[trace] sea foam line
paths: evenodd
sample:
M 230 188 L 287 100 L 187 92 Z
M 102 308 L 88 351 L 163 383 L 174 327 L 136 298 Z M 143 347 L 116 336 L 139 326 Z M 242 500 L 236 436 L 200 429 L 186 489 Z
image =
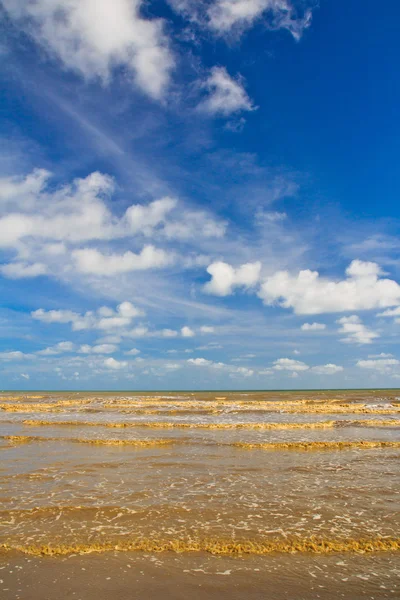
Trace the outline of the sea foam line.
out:
M 192 552 L 205 552 L 217 555 L 265 555 L 273 553 L 302 553 L 325 554 L 350 552 L 354 553 L 391 552 L 400 550 L 400 539 L 396 538 L 336 539 L 321 539 L 310 537 L 311 538 L 295 539 L 255 541 L 242 541 L 206 539 L 202 540 L 190 539 L 162 540 L 141 538 L 136 540 L 123 540 L 119 542 L 109 542 L 63 545 L 29 545 L 6 543 L 0 545 L 0 549 L 5 553 L 16 552 L 34 556 L 64 556 L 74 554 L 84 554 L 117 551 L 123 552 L 132 551 L 150 552 L 154 553 L 165 552 L 185 553 Z

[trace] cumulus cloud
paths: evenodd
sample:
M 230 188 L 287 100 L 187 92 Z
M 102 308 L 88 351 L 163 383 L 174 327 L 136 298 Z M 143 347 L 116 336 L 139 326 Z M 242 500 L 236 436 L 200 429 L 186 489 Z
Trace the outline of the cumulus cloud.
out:
M 383 317 L 398 317 L 394 319 L 395 323 L 400 323 L 400 306 L 393 309 L 389 309 L 384 311 L 384 312 L 378 314 L 378 316 Z
M 394 358 L 377 358 L 379 359 L 358 360 L 356 364 L 359 368 L 366 369 L 379 372 L 381 374 L 400 374 L 400 361 Z
M 200 332 L 204 334 L 208 334 L 213 333 L 215 332 L 215 328 L 211 326 L 201 326 L 200 328 Z
M 321 323 L 314 322 L 312 323 L 305 323 L 301 326 L 301 330 L 306 331 L 321 331 L 326 329 L 326 325 Z
M 72 342 L 66 341 L 56 344 L 56 345 L 37 352 L 37 354 L 42 355 L 57 355 L 59 354 L 72 352 L 75 350 L 75 346 Z
M 154 201 L 148 205 L 133 205 L 126 210 L 125 217 L 130 229 L 133 233 L 140 232 L 150 237 L 153 233 L 154 228 L 166 222 L 168 216 L 177 205 L 177 200 L 169 197 L 164 197 L 164 198 Z
M 271 369 L 262 369 L 258 371 L 258 375 L 263 376 L 271 376 L 275 374 L 275 372 Z
M 288 358 L 281 358 L 275 361 L 274 361 L 272 369 L 276 371 L 288 371 L 297 375 L 301 372 L 305 372 L 305 371 L 319 375 L 331 375 L 344 371 L 343 367 L 330 363 L 324 365 L 310 366 L 301 361 L 296 360 Z
M 130 350 L 125 352 L 126 355 L 134 356 L 138 356 L 136 355 L 140 354 L 140 350 L 137 349 L 137 348 L 133 348 Z
M 204 291 L 209 294 L 220 296 L 226 296 L 232 293 L 235 287 L 240 287 L 251 288 L 259 281 L 261 268 L 261 262 L 247 263 L 237 268 L 233 267 L 227 263 L 219 261 L 209 265 L 207 271 L 211 276 L 211 280 L 204 285 Z
M 191 365 L 198 367 L 206 367 L 212 369 L 223 370 L 231 374 L 241 375 L 247 377 L 256 374 L 260 376 L 271 375 L 277 372 L 284 372 L 286 376 L 298 375 L 303 372 L 307 372 L 319 375 L 333 375 L 342 372 L 344 368 L 338 365 L 330 363 L 323 365 L 319 365 L 311 367 L 303 362 L 288 358 L 282 358 L 275 360 L 271 368 L 264 368 L 256 370 L 253 368 L 231 366 L 221 362 L 216 362 L 203 358 L 193 358 L 186 361 Z
M 243 111 L 253 111 L 254 107 L 243 86 L 243 82 L 240 78 L 236 79 L 232 78 L 224 67 L 213 67 L 208 78 L 203 82 L 202 86 L 208 93 L 206 98 L 199 105 L 199 110 L 214 115 L 228 116 L 235 113 Z
M 117 351 L 117 346 L 113 344 L 100 344 L 92 346 L 86 344 L 79 347 L 78 353 L 89 354 L 111 354 Z
M 16 204 L 21 207 L 29 208 L 35 205 L 37 195 L 43 190 L 51 174 L 46 169 L 34 169 L 31 173 L 26 176 L 22 176 L 4 177 L 0 178 L 0 203 L 3 208 L 12 208 Z
M 222 362 L 216 362 L 212 361 L 202 358 L 195 358 L 193 359 L 188 359 L 187 362 L 190 366 L 191 365 L 198 367 L 206 367 L 211 369 L 220 370 L 227 372 L 231 376 L 251 377 L 254 373 L 254 370 L 247 367 L 238 367 L 226 364 Z
M 312 367 L 311 370 L 313 372 L 320 375 L 332 375 L 343 371 L 345 369 L 341 366 L 339 366 L 331 363 L 327 363 L 329 364 L 318 366 Z
M 116 235 L 115 226 L 112 216 L 106 205 L 104 199 L 114 190 L 114 183 L 111 177 L 95 172 L 85 178 L 76 179 L 71 185 L 67 185 L 48 193 L 43 187 L 39 189 L 37 195 L 27 202 L 21 191 L 25 189 L 27 180 L 30 176 L 24 178 L 16 177 L 12 179 L 7 178 L 9 188 L 14 185 L 14 193 L 17 199 L 13 206 L 13 212 L 7 211 L 0 219 L 0 246 L 7 247 L 14 247 L 21 239 L 34 237 L 43 240 L 78 242 L 99 239 L 110 239 Z M 47 177 L 42 179 L 44 183 L 51 174 L 47 172 Z M 3 182 L 0 178 L 0 187 Z
M 189 337 L 194 337 L 195 333 L 190 327 L 186 326 L 184 326 L 183 328 L 182 326 L 181 333 L 182 337 L 191 338 Z
M 261 286 L 259 295 L 266 305 L 278 305 L 284 308 L 292 308 L 296 314 L 317 314 L 333 312 L 340 312 L 389 307 L 400 303 L 400 285 L 393 280 L 380 277 L 381 271 L 377 263 L 354 260 L 346 270 L 347 279 L 336 281 L 326 278 L 320 277 L 318 271 L 302 270 L 296 275 L 292 275 L 287 271 L 280 271 L 267 278 Z
M 47 274 L 47 268 L 45 264 L 39 263 L 34 263 L 30 264 L 25 262 L 12 262 L 0 266 L 0 271 L 3 276 L 10 279 L 15 279 L 34 278 L 43 275 Z
M 120 218 L 114 217 L 107 205 L 106 201 L 115 190 L 114 180 L 107 175 L 95 171 L 84 178 L 77 178 L 71 183 L 49 191 L 46 186 L 51 174 L 46 171 L 40 171 L 40 178 L 35 171 L 24 177 L 12 177 L 0 178 L 0 247 L 13 247 L 17 243 L 27 237 L 58 243 L 63 242 L 76 243 L 97 240 L 111 240 L 130 236 L 138 233 L 148 236 L 153 235 L 155 228 L 160 227 L 167 222 L 167 217 L 177 205 L 177 201 L 170 198 L 163 198 L 144 205 L 131 205 Z M 45 249 L 51 252 L 58 249 L 58 253 L 64 248 L 53 244 Z M 181 211 L 176 217 L 180 223 L 185 217 L 185 211 Z M 6 202 L 6 198 L 12 199 L 11 205 Z
M 72 255 L 76 262 L 78 271 L 89 274 L 93 274 L 103 276 L 112 276 L 119 273 L 123 273 L 133 271 L 144 270 L 164 267 L 173 262 L 173 256 L 161 249 L 158 249 L 151 245 L 146 245 L 139 254 L 128 251 L 123 254 L 104 254 L 95 249 L 87 248 L 79 250 L 75 250 Z
M 379 337 L 379 334 L 371 330 L 363 324 L 360 318 L 356 314 L 348 317 L 343 317 L 336 322 L 341 325 L 339 332 L 347 335 L 341 341 L 348 343 L 366 344 L 370 344 L 372 340 Z
M 150 333 L 148 328 L 144 326 L 140 325 L 124 333 L 125 336 L 133 338 L 138 338 L 147 337 Z
M 5 352 L 0 352 L 0 360 L 9 361 L 18 361 L 22 360 L 35 358 L 35 355 L 31 354 L 24 353 L 20 351 L 7 351 Z
M 123 302 L 117 306 L 116 310 L 106 307 L 102 307 L 96 311 L 91 311 L 81 314 L 68 310 L 52 310 L 48 311 L 41 309 L 32 312 L 31 315 L 34 319 L 46 323 L 63 323 L 61 324 L 71 323 L 73 331 L 77 331 L 91 329 L 97 329 L 106 330 L 122 328 L 131 325 L 133 319 L 138 316 L 142 316 L 144 313 L 130 302 Z
M 129 364 L 125 361 L 119 361 L 113 358 L 114 357 L 110 357 L 106 359 L 105 359 L 103 365 L 107 368 L 114 370 L 119 370 L 125 368 Z
M 122 254 L 113 252 L 112 242 L 135 238 L 134 242 L 137 247 L 136 238 L 157 238 L 165 243 L 177 240 L 186 241 L 224 237 L 227 223 L 215 219 L 205 211 L 195 211 L 179 205 L 177 200 L 167 197 L 144 204 L 133 204 L 119 217 L 110 210 L 110 199 L 115 190 L 115 183 L 112 177 L 96 172 L 56 188 L 49 188 L 50 173 L 41 169 L 23 177 L 0 177 L 0 248 L 16 251 L 17 257 L 13 261 L 0 266 L 0 273 L 9 278 L 24 278 L 47 274 L 59 276 L 64 270 L 67 274 L 72 267 L 77 268 L 80 272 L 108 276 L 131 271 L 165 267 L 173 262 L 174 254 L 147 243 L 137 254 L 130 249 Z M 95 241 L 110 246 L 107 252 L 86 245 Z
M 303 362 L 294 359 L 286 358 L 281 358 L 274 361 L 273 365 L 273 369 L 279 371 L 292 371 L 296 372 L 299 371 L 307 371 L 310 367 Z
M 3 5 L 11 18 L 27 32 L 53 56 L 57 57 L 66 67 L 78 73 L 87 79 L 100 78 L 105 85 L 110 81 L 115 67 L 123 67 L 128 76 L 148 95 L 156 99 L 162 99 L 168 86 L 171 72 L 175 64 L 175 60 L 165 33 L 163 19 L 145 19 L 141 14 L 143 0 L 45 0 L 3 0 Z
M 204 211 L 194 210 L 187 210 L 182 213 L 180 219 L 178 216 L 165 222 L 162 231 L 163 236 L 168 240 L 187 240 L 196 239 L 200 236 L 203 238 L 222 238 L 225 234 L 227 226 L 226 222 L 214 219 Z
M 154 335 L 159 335 L 160 337 L 169 338 L 173 338 L 178 336 L 178 332 L 174 330 L 166 328 L 158 332 L 146 332 L 149 336 Z

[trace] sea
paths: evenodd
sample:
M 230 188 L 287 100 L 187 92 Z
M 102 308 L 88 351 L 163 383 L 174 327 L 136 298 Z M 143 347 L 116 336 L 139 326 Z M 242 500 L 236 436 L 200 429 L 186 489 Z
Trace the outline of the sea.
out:
M 138 598 L 236 600 L 387 599 L 400 597 L 400 390 L 291 391 L 79 392 L 4 392 L 0 394 L 0 599 L 5 600 L 129 600 Z

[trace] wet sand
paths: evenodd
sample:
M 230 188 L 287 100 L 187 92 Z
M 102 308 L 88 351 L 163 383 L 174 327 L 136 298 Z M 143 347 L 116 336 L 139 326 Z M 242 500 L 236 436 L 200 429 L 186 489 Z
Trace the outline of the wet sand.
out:
M 68 598 L 134 598 L 138 597 L 193 598 L 310 598 L 396 598 L 400 568 L 400 391 L 364 391 L 123 394 L 3 394 L 0 398 L 0 588 L 1 598 L 43 599 Z

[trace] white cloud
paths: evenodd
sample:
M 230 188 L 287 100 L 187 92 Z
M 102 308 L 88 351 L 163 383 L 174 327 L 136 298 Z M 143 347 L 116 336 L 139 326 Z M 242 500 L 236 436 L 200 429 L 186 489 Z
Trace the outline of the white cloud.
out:
M 356 364 L 359 367 L 365 369 L 376 371 L 382 374 L 395 374 L 400 372 L 400 361 L 394 358 L 380 358 L 382 359 L 368 360 L 358 360 Z
M 166 222 L 162 230 L 162 234 L 169 240 L 183 240 L 198 239 L 199 235 L 204 238 L 222 238 L 225 234 L 227 226 L 226 222 L 222 221 L 216 220 L 203 211 L 185 210 L 181 216 L 181 218 L 177 217 Z M 201 255 L 197 260 L 202 260 Z
M 274 361 L 272 369 L 276 371 L 289 371 L 293 374 L 299 375 L 298 373 L 307 371 L 313 373 L 320 375 L 330 375 L 338 373 L 344 371 L 343 367 L 330 363 L 324 365 L 310 366 L 301 361 L 296 360 L 288 358 L 282 358 Z
M 208 366 L 212 365 L 212 361 L 202 358 L 196 358 L 192 359 L 188 359 L 187 363 L 197 366 Z
M 336 281 L 320 277 L 317 271 L 303 270 L 294 276 L 287 271 L 279 271 L 265 280 L 260 289 L 259 295 L 267 305 L 277 305 L 287 308 L 292 308 L 296 314 L 317 314 L 389 307 L 398 304 L 400 300 L 400 285 L 393 280 L 380 278 L 381 271 L 376 263 L 354 260 L 346 270 L 347 278 L 341 281 Z
M 173 260 L 172 256 L 163 250 L 158 249 L 151 245 L 146 245 L 139 254 L 128 251 L 121 255 L 115 254 L 104 254 L 97 250 L 88 248 L 73 251 L 72 255 L 76 262 L 78 271 L 102 276 L 112 276 L 118 273 L 123 273 L 131 271 L 144 270 L 155 268 L 161 268 L 171 264 Z
M 225 35 L 233 33 L 239 34 L 253 26 L 255 22 L 263 18 L 266 25 L 272 29 L 286 29 L 290 31 L 295 39 L 299 39 L 304 31 L 309 25 L 311 21 L 311 10 L 306 10 L 302 13 L 297 11 L 295 3 L 290 0 L 213 0 L 209 1 L 199 0 L 168 0 L 174 10 L 202 27 L 209 29 L 217 35 Z
M 164 22 L 160 19 L 144 19 L 141 14 L 143 0 L 49 0 L 3 0 L 3 4 L 11 18 L 33 36 L 50 54 L 59 58 L 66 68 L 74 70 L 87 79 L 100 78 L 105 84 L 110 81 L 115 67 L 122 67 L 127 74 L 145 93 L 156 99 L 163 99 L 175 61 L 170 49 L 164 30 Z
M 288 358 L 281 358 L 274 361 L 273 365 L 273 369 L 280 371 L 284 370 L 297 372 L 298 371 L 307 371 L 310 367 L 303 362 Z
M 123 361 L 119 361 L 117 360 L 112 357 L 111 357 L 104 360 L 104 366 L 110 369 L 115 370 L 119 370 L 125 368 L 128 364 L 127 362 Z
M 140 232 L 146 236 L 150 236 L 153 234 L 154 228 L 166 222 L 168 216 L 177 205 L 177 200 L 169 197 L 164 197 L 164 198 L 154 201 L 148 205 L 133 205 L 126 210 L 125 217 L 130 229 L 133 233 Z
M 237 268 L 236 269 L 227 263 L 223 262 L 214 262 L 207 267 L 207 272 L 212 276 L 211 280 L 204 285 L 204 291 L 209 294 L 220 296 L 226 296 L 232 293 L 235 287 L 244 287 L 249 288 L 255 285 L 259 281 L 261 268 L 261 262 L 247 263 Z
M 54 310 L 46 311 L 43 309 L 39 309 L 32 312 L 31 315 L 34 319 L 39 320 L 46 323 L 67 323 L 72 322 L 80 316 L 79 314 L 69 310 Z
M 28 374 L 21 373 L 21 375 L 20 376 L 25 379 L 28 380 L 30 379 L 30 375 Z
M 0 352 L 0 360 L 9 361 L 16 361 L 35 358 L 36 357 L 32 354 L 27 354 L 20 351 L 10 351 L 6 352 Z
M 37 195 L 42 191 L 51 174 L 45 169 L 35 169 L 32 173 L 26 176 L 2 177 L 0 180 L 0 203 L 3 208 L 13 208 L 16 204 L 22 207 L 29 208 L 35 205 Z
M 278 223 L 283 221 L 287 218 L 287 214 L 284 212 L 272 211 L 272 212 L 261 210 L 257 210 L 255 217 L 255 221 L 257 225 L 262 226 L 267 226 L 272 223 Z
M 99 344 L 94 346 L 86 345 L 82 345 L 77 352 L 85 354 L 112 354 L 118 350 L 117 346 L 113 344 Z
M 374 354 L 368 355 L 368 358 L 373 359 L 389 358 L 393 358 L 393 355 L 389 353 L 381 353 L 379 354 Z
M 142 326 L 138 326 L 129 331 L 124 334 L 128 337 L 136 338 L 137 337 L 141 338 L 142 337 L 146 337 L 149 333 L 149 331 L 147 327 Z
M 211 326 L 201 326 L 200 328 L 200 332 L 206 334 L 210 334 L 215 332 L 215 328 Z
M 124 353 L 127 355 L 134 356 L 138 356 L 136 355 L 140 354 L 140 350 L 136 349 L 137 348 L 132 348 L 132 349 Z
M 187 362 L 188 364 L 193 365 L 197 367 L 206 367 L 211 369 L 220 370 L 227 372 L 231 376 L 248 377 L 254 375 L 254 370 L 247 367 L 238 367 L 226 364 L 222 362 L 215 362 L 202 358 L 196 358 L 192 359 L 188 359 Z
M 212 351 L 223 348 L 223 346 L 218 343 L 210 343 L 208 344 L 196 347 L 196 350 L 204 351 Z M 185 352 L 188 352 L 192 350 L 190 350 L 185 350 Z M 238 359 L 241 360 L 242 360 L 242 358 Z
M 151 333 L 146 331 L 149 335 L 150 336 L 155 334 L 165 338 L 173 338 L 178 336 L 178 332 L 174 330 L 168 329 L 164 329 L 159 332 L 151 332 Z
M 224 67 L 213 67 L 209 76 L 203 83 L 202 87 L 208 91 L 208 95 L 199 105 L 199 110 L 214 115 L 220 115 L 227 116 L 242 111 L 253 111 L 254 107 L 243 86 L 241 79 L 233 79 L 228 73 Z
M 400 323 L 400 306 L 393 309 L 389 309 L 384 311 L 384 312 L 378 314 L 378 316 L 383 317 L 398 317 L 396 318 L 395 319 L 395 323 Z
M 186 326 L 184 326 L 183 328 L 182 326 L 181 333 L 182 337 L 191 338 L 189 337 L 194 337 L 195 333 L 190 327 Z
M 378 314 L 378 316 L 390 317 L 395 316 L 399 316 L 400 318 L 400 307 L 397 307 L 393 309 L 389 309 L 383 312 Z
M 57 344 L 56 345 L 37 352 L 37 354 L 42 355 L 57 355 L 59 354 L 73 352 L 75 348 L 74 344 L 73 343 L 68 341 L 64 341 Z
M 77 269 L 83 273 L 111 276 L 133 271 L 164 267 L 174 262 L 175 254 L 151 244 L 140 246 L 137 253 L 131 249 L 133 243 L 136 250 L 138 246 L 137 237 L 157 238 L 158 243 L 171 244 L 178 239 L 193 244 L 200 239 L 223 238 L 227 225 L 204 211 L 195 211 L 178 204 L 176 199 L 165 197 L 143 205 L 138 204 L 130 205 L 122 215 L 115 215 L 111 210 L 110 196 L 116 191 L 113 178 L 95 171 L 86 177 L 75 179 L 72 183 L 53 188 L 47 186 L 51 173 L 38 170 L 24 177 L 0 177 L 0 247 L 14 250 L 16 256 L 7 264 L 0 265 L 0 273 L 9 278 L 27 278 L 46 274 L 70 279 L 70 271 Z M 129 239 L 131 247 L 121 253 L 116 253 L 114 241 Z M 96 241 L 108 246 L 106 250 L 91 247 L 87 244 Z M 198 258 L 194 262 L 190 254 L 181 259 L 182 264 L 189 259 L 194 263 L 186 266 L 198 267 Z M 204 265 L 205 256 L 200 258 Z
M 7 278 L 11 279 L 15 279 L 32 278 L 47 274 L 47 268 L 45 264 L 39 263 L 34 263 L 30 264 L 23 262 L 13 262 L 0 266 L 0 270 L 1 274 Z
M 28 175 L 23 181 L 21 178 L 7 179 L 9 188 L 14 181 L 17 200 L 13 206 L 13 212 L 7 211 L 0 221 L 0 246 L 7 247 L 13 247 L 21 240 L 27 237 L 48 240 L 78 242 L 96 239 L 110 239 L 116 235 L 116 227 L 113 221 L 112 216 L 104 202 L 104 198 L 112 192 L 114 188 L 113 180 L 109 177 L 95 171 L 84 179 L 75 179 L 72 185 L 67 185 L 49 193 L 42 189 L 27 203 L 25 198 L 20 194 L 30 176 Z M 4 181 L 0 178 L 0 187 Z
M 167 196 L 146 205 L 132 205 L 126 211 L 121 221 L 121 226 L 126 235 L 133 233 L 150 237 L 154 236 L 155 231 L 161 236 L 169 240 L 187 240 L 200 235 L 204 238 L 221 238 L 226 232 L 226 222 L 214 220 L 206 211 L 183 209 L 176 199 Z
M 311 371 L 317 374 L 322 375 L 332 375 L 343 371 L 345 369 L 341 366 L 340 366 L 330 363 L 329 363 L 325 365 L 316 366 L 311 368 Z
M 164 369 L 168 371 L 174 371 L 178 370 L 182 368 L 182 365 L 178 363 L 165 363 L 163 366 Z
M 34 319 L 47 323 L 71 323 L 73 331 L 77 331 L 91 329 L 97 329 L 106 330 L 125 327 L 129 326 L 134 318 L 145 314 L 129 302 L 124 302 L 119 305 L 115 311 L 107 307 L 101 307 L 97 312 L 91 311 L 81 314 L 68 310 L 52 310 L 48 311 L 41 309 L 32 312 L 31 315 Z
M 321 331 L 326 329 L 326 325 L 321 323 L 314 322 L 312 323 L 305 323 L 301 326 L 301 330 L 306 331 Z
M 258 370 L 258 375 L 263 376 L 271 376 L 275 374 L 273 370 L 271 369 L 263 369 L 259 371 Z
M 341 325 L 339 332 L 347 335 L 341 341 L 349 343 L 366 344 L 370 344 L 372 340 L 379 337 L 379 334 L 369 329 L 365 326 L 357 315 L 353 315 L 348 317 L 343 317 L 336 322 Z
M 190 338 L 195 336 L 196 334 L 194 330 L 187 326 L 183 326 L 179 331 L 172 329 L 166 328 L 158 330 L 149 330 L 147 327 L 141 326 L 133 329 L 122 333 L 123 336 L 128 337 L 166 338 L 175 338 L 179 336 L 186 338 Z
M 252 26 L 264 13 L 270 18 L 270 24 L 274 29 L 287 28 L 297 40 L 303 31 L 309 24 L 311 20 L 311 11 L 306 11 L 303 17 L 297 17 L 294 5 L 290 0 L 215 0 L 210 6 L 208 10 L 209 24 L 210 28 L 221 34 L 227 33 L 236 28 L 240 30 L 246 29 Z

